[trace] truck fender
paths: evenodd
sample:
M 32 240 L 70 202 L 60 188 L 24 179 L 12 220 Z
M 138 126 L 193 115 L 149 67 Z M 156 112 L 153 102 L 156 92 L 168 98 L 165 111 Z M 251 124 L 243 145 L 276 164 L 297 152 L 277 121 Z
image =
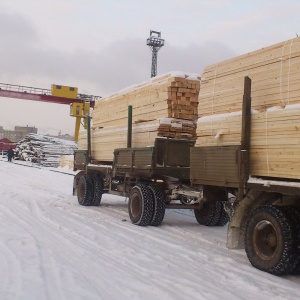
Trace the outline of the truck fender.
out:
M 250 214 L 258 207 L 262 205 L 266 205 L 271 204 L 282 196 L 277 193 L 272 193 L 264 192 L 256 190 L 249 190 L 243 198 L 239 201 L 235 201 L 233 208 L 233 213 L 232 217 L 228 226 L 227 237 L 227 248 L 232 249 L 244 249 L 244 237 L 246 222 Z
M 74 176 L 73 185 L 73 196 L 77 196 L 77 187 L 79 180 L 81 176 L 85 175 L 85 171 L 81 171 Z

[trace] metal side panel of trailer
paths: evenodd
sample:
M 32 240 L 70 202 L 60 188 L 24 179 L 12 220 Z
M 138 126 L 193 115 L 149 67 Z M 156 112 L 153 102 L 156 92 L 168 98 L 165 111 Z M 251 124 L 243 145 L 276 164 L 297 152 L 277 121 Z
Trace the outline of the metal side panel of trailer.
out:
M 212 146 L 210 147 L 197 147 L 191 148 L 191 161 L 190 172 L 191 180 L 192 184 L 201 185 L 206 185 L 227 187 L 231 187 L 235 188 L 239 187 L 240 173 L 240 160 L 241 146 L 220 146 L 216 147 Z
M 114 172 L 113 177 L 118 173 L 129 173 L 135 176 L 144 176 L 148 178 L 158 178 L 166 176 L 183 180 L 189 180 L 190 164 L 190 148 L 194 146 L 194 141 L 157 138 L 154 147 L 134 148 L 126 148 L 116 149 L 114 152 L 114 164 L 113 168 Z

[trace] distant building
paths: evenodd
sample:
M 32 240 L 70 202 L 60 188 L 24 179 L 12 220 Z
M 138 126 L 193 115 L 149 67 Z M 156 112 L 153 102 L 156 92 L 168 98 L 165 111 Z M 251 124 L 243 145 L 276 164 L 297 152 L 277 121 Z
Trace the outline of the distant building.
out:
M 74 137 L 68 134 L 63 134 L 65 135 L 59 134 L 57 137 L 61 139 L 68 140 L 69 140 L 73 141 L 74 139 Z
M 28 134 L 30 133 L 34 133 L 37 134 L 38 129 L 35 127 L 31 127 L 27 126 L 25 127 L 19 126 L 15 126 L 15 130 L 7 130 L 3 129 L 3 126 L 0 126 L 0 139 L 5 138 L 6 138 L 12 141 L 13 142 L 17 142 L 22 139 Z

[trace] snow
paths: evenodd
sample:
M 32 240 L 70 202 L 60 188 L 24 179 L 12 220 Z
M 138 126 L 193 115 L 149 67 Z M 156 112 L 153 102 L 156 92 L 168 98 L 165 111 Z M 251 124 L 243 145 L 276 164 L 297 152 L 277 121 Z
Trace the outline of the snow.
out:
M 101 101 L 110 101 L 110 97 L 117 96 L 115 95 L 120 95 L 134 91 L 138 88 L 144 85 L 154 86 L 153 87 L 165 84 L 171 76 L 172 77 L 185 78 L 189 80 L 200 80 L 200 75 L 195 73 L 184 72 L 180 71 L 170 71 L 170 72 L 159 75 L 152 78 L 148 81 L 144 81 L 138 84 L 134 84 L 126 87 L 113 94 L 109 95 L 109 97 L 98 99 Z
M 160 124 L 172 125 L 177 123 L 178 124 L 193 124 L 194 122 L 190 120 L 175 118 L 161 118 L 160 120 L 159 118 Z
M 248 181 L 248 183 L 262 184 L 264 186 L 278 186 L 295 187 L 299 188 L 300 186 L 300 182 L 285 181 L 281 180 L 280 181 L 265 179 L 254 177 L 250 177 Z
M 295 275 L 281 278 L 259 271 L 251 266 L 243 250 L 227 250 L 226 245 L 226 227 L 205 227 L 197 224 L 191 210 L 167 210 L 163 224 L 159 227 L 141 227 L 131 224 L 128 214 L 126 198 L 109 195 L 104 195 L 100 207 L 85 207 L 78 204 L 76 197 L 72 196 L 73 172 L 60 173 L 60 169 L 49 169 L 42 167 L 30 167 L 29 161 L 20 165 L 17 161 L 9 163 L 3 158 L 0 162 L 0 217 L 1 221 L 0 234 L 0 300 L 98 300 L 141 299 L 145 300 L 162 299 L 170 300 L 189 299 L 252 299 L 300 299 L 300 277 Z
M 207 116 L 205 116 L 198 118 L 197 123 L 209 122 L 218 121 L 224 120 L 224 119 L 238 116 L 242 117 L 242 111 L 235 111 L 237 112 L 233 112 L 221 114 L 215 114 Z M 259 112 L 258 111 L 253 109 L 251 110 L 251 114 L 255 114 Z
M 299 110 L 300 108 L 300 104 L 290 104 L 283 107 L 279 106 L 277 106 L 271 107 L 267 109 L 268 113 L 270 111 L 288 110 Z

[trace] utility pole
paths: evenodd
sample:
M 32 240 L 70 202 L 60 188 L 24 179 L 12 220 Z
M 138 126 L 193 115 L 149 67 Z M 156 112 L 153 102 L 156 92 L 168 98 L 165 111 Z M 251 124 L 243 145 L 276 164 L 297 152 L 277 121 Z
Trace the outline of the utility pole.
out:
M 160 49 L 160 48 L 164 46 L 164 39 L 161 38 L 161 32 L 150 30 L 150 36 L 147 40 L 147 44 L 150 48 L 152 52 L 152 62 L 151 73 L 151 77 L 155 77 L 157 74 L 157 54 Z

